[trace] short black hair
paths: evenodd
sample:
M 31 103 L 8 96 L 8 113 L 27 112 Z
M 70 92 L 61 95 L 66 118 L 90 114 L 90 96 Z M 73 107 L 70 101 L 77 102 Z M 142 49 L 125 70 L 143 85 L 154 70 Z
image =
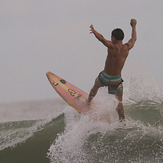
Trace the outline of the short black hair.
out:
M 117 28 L 112 31 L 112 36 L 116 38 L 117 40 L 121 40 L 121 42 L 124 38 L 124 32 L 119 28 Z

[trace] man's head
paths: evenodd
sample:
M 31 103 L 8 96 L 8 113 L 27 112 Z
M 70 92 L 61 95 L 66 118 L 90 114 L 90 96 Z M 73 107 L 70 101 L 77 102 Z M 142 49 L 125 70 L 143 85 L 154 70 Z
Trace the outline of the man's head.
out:
M 119 28 L 117 28 L 113 30 L 112 33 L 112 38 L 113 36 L 116 40 L 121 41 L 124 39 L 124 32 Z

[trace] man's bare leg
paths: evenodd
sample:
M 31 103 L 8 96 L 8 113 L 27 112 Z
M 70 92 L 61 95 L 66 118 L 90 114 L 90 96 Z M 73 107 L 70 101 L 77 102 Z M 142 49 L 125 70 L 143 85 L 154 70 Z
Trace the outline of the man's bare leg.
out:
M 125 120 L 124 110 L 122 100 L 123 93 L 120 93 L 116 95 L 119 101 L 119 103 L 116 110 L 117 110 L 119 117 L 120 122 L 121 121 Z
M 100 87 L 96 79 L 95 82 L 95 83 L 89 94 L 87 102 L 87 104 L 90 104 L 91 101 L 97 93 L 97 92 Z

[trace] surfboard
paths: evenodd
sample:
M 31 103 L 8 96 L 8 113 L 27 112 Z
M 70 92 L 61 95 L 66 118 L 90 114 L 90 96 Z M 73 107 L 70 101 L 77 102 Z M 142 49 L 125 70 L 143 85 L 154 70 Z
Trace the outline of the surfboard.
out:
M 87 105 L 86 106 L 86 101 L 88 97 L 88 94 L 79 88 L 70 83 L 64 79 L 51 72 L 47 72 L 46 74 L 49 81 L 52 86 L 55 90 L 63 99 L 64 100 L 71 106 L 79 112 L 84 114 L 90 111 L 91 107 Z

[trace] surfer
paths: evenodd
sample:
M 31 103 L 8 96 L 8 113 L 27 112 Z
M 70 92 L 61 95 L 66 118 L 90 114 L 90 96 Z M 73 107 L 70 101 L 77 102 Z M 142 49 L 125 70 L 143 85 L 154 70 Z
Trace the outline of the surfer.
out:
M 117 107 L 117 111 L 119 116 L 119 120 L 121 121 L 125 120 L 124 110 L 122 101 L 123 97 L 123 83 L 122 85 L 123 80 L 121 77 L 121 72 L 122 70 L 129 52 L 133 47 L 137 38 L 136 33 L 136 26 L 137 22 L 135 19 L 131 19 L 130 24 L 132 28 L 132 33 L 131 38 L 127 43 L 123 44 L 124 35 L 123 31 L 119 28 L 113 30 L 111 36 L 111 41 L 108 40 L 104 38 L 101 34 L 96 31 L 93 25 L 90 26 L 90 33 L 93 33 L 97 39 L 101 42 L 108 48 L 108 52 L 107 57 L 105 62 L 105 66 L 103 71 L 99 73 L 98 77 L 96 79 L 93 87 L 90 92 L 87 103 L 90 104 L 90 103 L 93 98 L 97 93 L 98 89 L 101 87 L 107 86 L 108 88 L 108 93 L 116 95 L 117 98 L 119 102 Z

